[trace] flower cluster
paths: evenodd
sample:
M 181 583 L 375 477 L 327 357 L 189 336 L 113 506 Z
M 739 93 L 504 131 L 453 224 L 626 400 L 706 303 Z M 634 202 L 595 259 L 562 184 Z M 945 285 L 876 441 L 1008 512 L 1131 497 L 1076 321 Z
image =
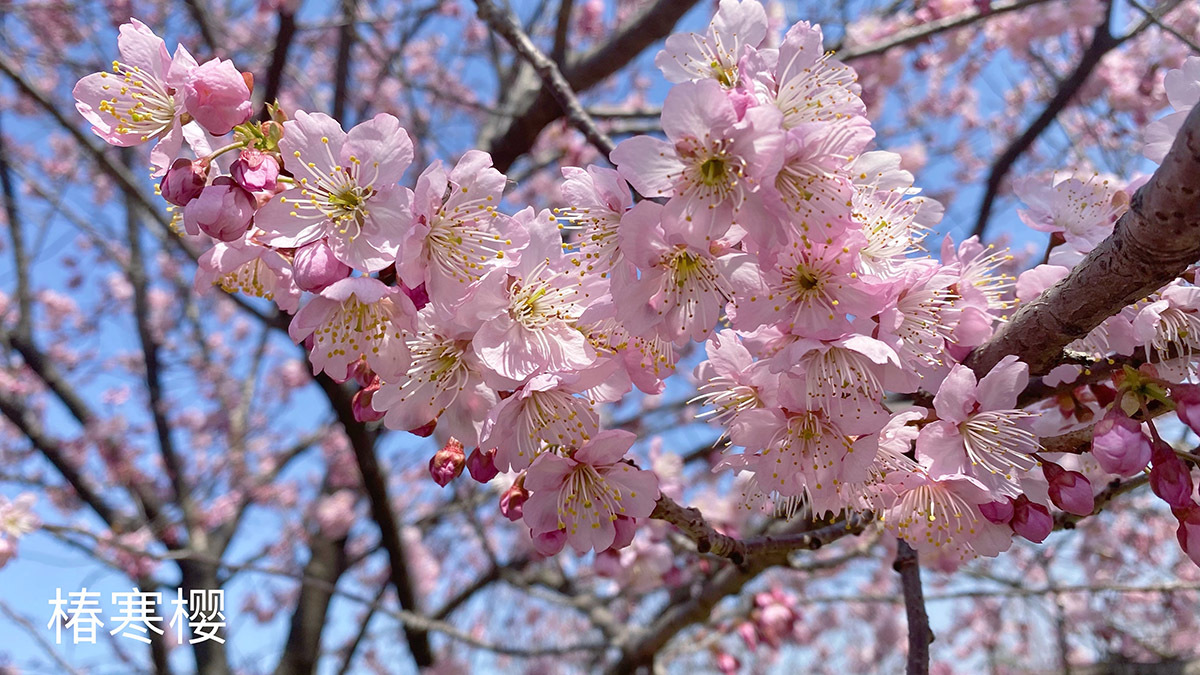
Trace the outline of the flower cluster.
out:
M 1010 356 L 981 378 L 961 363 L 1015 304 L 1009 254 L 975 240 L 942 242 L 939 259 L 923 253 L 922 240 L 942 216 L 942 205 L 922 195 L 896 154 L 877 149 L 853 71 L 824 50 L 821 28 L 800 22 L 769 48 L 767 13 L 756 0 L 723 0 L 707 31 L 672 36 L 655 61 L 673 85 L 662 108 L 662 135 L 625 139 L 610 155 L 615 168 L 565 168 L 561 191 L 570 206 L 558 211 L 499 211 L 507 180 L 485 152 L 469 151 L 451 166 L 435 160 L 408 188 L 399 183 L 414 158 L 413 144 L 397 118 L 382 113 L 348 131 L 324 114 L 272 110 L 270 122 L 249 123 L 248 85 L 226 61 L 197 65 L 182 47 L 170 59 L 162 42 L 137 21 L 122 28 L 116 72 L 87 76 L 76 89 L 80 110 L 104 139 L 121 146 L 155 139 L 163 198 L 181 208 L 185 233 L 218 240 L 201 260 L 196 285 L 267 298 L 292 316 L 289 334 L 307 348 L 314 373 L 360 384 L 354 413 L 387 427 L 450 440 L 429 465 L 441 485 L 468 470 L 478 481 L 515 473 L 500 505 L 504 515 L 525 521 L 538 551 L 622 549 L 659 499 L 658 479 L 627 458 L 635 435 L 601 428 L 598 407 L 632 392 L 660 393 L 687 345 L 704 342 L 708 357 L 696 368 L 699 398 L 732 444 L 720 466 L 748 474 L 749 493 L 787 512 L 872 511 L 885 528 L 946 563 L 1005 550 L 1015 534 L 1039 542 L 1050 533 L 1050 504 L 1076 514 L 1091 513 L 1092 491 L 1086 478 L 1045 458 L 1034 413 L 1018 399 L 1030 379 L 1027 365 Z M 1021 218 L 1059 243 L 1047 263 L 1022 275 L 1015 291 L 1023 299 L 1052 284 L 1110 232 L 1129 199 L 1109 181 L 1096 177 L 1017 187 L 1029 206 Z M 1200 298 L 1192 285 L 1180 281 L 1097 328 L 1071 348 L 1094 359 L 1143 347 L 1165 371 L 1192 378 L 1192 345 L 1200 345 Z M 1160 451 L 1161 485 L 1174 496 L 1185 479 Z M 1116 457 L 1105 468 L 1128 476 L 1151 459 Z M 1200 521 L 1190 496 L 1177 499 L 1182 521 Z M 932 402 L 929 408 L 888 405 L 920 395 Z M 226 175 L 216 169 L 218 155 L 237 151 Z M 176 157 L 185 136 L 198 158 Z M 233 140 L 214 152 L 214 137 L 233 132 Z M 1142 433 L 1117 419 L 1111 433 Z

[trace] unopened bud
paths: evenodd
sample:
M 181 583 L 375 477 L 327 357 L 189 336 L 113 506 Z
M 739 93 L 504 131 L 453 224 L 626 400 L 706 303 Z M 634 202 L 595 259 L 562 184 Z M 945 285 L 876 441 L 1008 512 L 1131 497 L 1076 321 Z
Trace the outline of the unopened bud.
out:
M 564 529 L 560 529 L 538 535 L 532 537 L 534 548 L 542 556 L 549 557 L 557 554 L 562 550 L 567 540 L 567 535 Z
M 485 452 L 477 447 L 470 454 L 466 461 L 467 468 L 472 478 L 478 482 L 482 483 L 486 483 L 492 480 L 499 472 L 494 460 L 497 452 L 495 448 L 491 448 Z
M 207 182 L 207 167 L 204 163 L 183 158 L 176 159 L 160 183 L 160 194 L 168 202 L 180 207 L 185 206 L 201 194 Z
M 1050 499 L 1057 507 L 1068 513 L 1081 516 L 1091 515 L 1094 509 L 1094 494 L 1091 484 L 1084 475 L 1078 472 L 1065 470 L 1054 462 L 1043 461 L 1043 471 L 1048 483 L 1048 491 Z
M 444 487 L 461 474 L 465 465 L 465 455 L 462 443 L 452 436 L 443 447 L 431 459 L 429 465 L 430 474 L 435 482 Z
M 517 521 L 521 519 L 523 515 L 523 505 L 529 497 L 529 493 L 524 487 L 524 483 L 525 473 L 521 473 L 510 488 L 501 495 L 500 502 L 500 510 L 503 515 L 511 521 Z
M 1010 524 L 1015 533 L 1035 543 L 1041 543 L 1049 535 L 1053 528 L 1053 521 L 1047 508 L 1039 504 L 1029 501 L 1025 495 L 1019 495 L 1013 503 L 1013 517 Z
M 1165 444 L 1157 444 L 1154 450 L 1153 465 L 1150 472 L 1149 481 L 1153 492 L 1173 508 L 1178 509 L 1188 508 L 1194 503 L 1192 497 L 1194 485 L 1189 468 L 1175 455 L 1173 450 Z
M 1120 406 L 1114 404 L 1105 416 L 1094 426 L 1093 433 L 1092 454 L 1104 471 L 1126 477 L 1135 475 L 1144 469 L 1151 457 L 1151 441 L 1142 431 L 1141 424 L 1127 415 Z
M 351 268 L 335 258 L 331 249 L 323 239 L 302 247 L 296 251 L 293 261 L 293 278 L 298 287 L 309 292 L 319 292 L 332 284 L 349 276 L 351 272 Z
M 257 206 L 254 197 L 230 178 L 223 176 L 214 180 L 212 184 L 204 188 L 200 195 L 189 202 L 183 211 L 183 221 L 188 234 L 197 234 L 201 231 L 214 238 L 226 242 L 239 240 L 245 235 Z
M 1174 509 L 1173 514 L 1179 519 L 1179 527 L 1177 531 L 1177 538 L 1182 549 L 1196 565 L 1200 567 L 1200 506 L 1193 504 L 1184 509 Z
M 278 161 L 273 155 L 254 148 L 248 148 L 241 151 L 239 156 L 230 167 L 230 175 L 243 188 L 252 192 L 275 190 L 280 168 Z
M 376 377 L 372 382 L 355 393 L 352 399 L 352 409 L 355 419 L 360 422 L 372 422 L 380 420 L 385 416 L 385 413 L 375 410 L 372 405 L 373 399 L 373 395 L 380 389 L 380 380 Z
M 1012 519 L 1014 510 L 1012 500 L 1005 499 L 1001 501 L 986 503 L 979 506 L 980 511 L 985 518 L 991 522 L 997 524 L 1008 524 Z
M 1179 419 L 1195 433 L 1200 434 L 1200 386 L 1184 384 L 1172 384 L 1170 390 L 1170 395 L 1176 406 L 1175 412 Z

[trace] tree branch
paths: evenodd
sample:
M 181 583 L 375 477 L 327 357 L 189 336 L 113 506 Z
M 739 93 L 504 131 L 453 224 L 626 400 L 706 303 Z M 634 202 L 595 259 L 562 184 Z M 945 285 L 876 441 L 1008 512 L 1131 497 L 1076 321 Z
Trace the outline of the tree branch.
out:
M 490 0 L 476 0 L 479 17 L 495 32 L 503 37 L 536 72 L 572 125 L 582 133 L 606 158 L 615 146 L 612 140 L 598 128 L 575 94 L 570 84 L 553 61 L 540 51 L 520 26 L 512 12 L 500 7 Z
M 906 664 L 907 675 L 929 675 L 929 646 L 934 640 L 925 606 L 921 581 L 918 554 L 904 539 L 898 539 L 897 553 L 893 567 L 900 575 L 908 628 L 908 650 Z
M 570 89 L 575 92 L 586 91 L 625 66 L 650 45 L 670 33 L 679 19 L 696 4 L 697 0 L 657 0 L 616 30 L 607 42 L 580 56 L 570 58 L 562 73 Z M 518 157 L 528 151 L 542 129 L 560 116 L 555 97 L 543 82 L 518 79 L 514 86 L 505 89 L 500 108 L 506 109 L 510 116 L 490 118 L 481 129 L 477 145 L 488 150 L 498 171 L 506 171 Z
M 328 398 L 349 439 L 369 501 L 373 520 L 380 529 L 381 542 L 389 557 L 391 580 L 402 608 L 414 613 L 418 611 L 415 593 L 399 528 L 388 494 L 385 474 L 379 465 L 375 452 L 374 441 L 365 426 L 354 418 L 351 399 L 345 388 L 322 373 L 316 379 Z M 430 667 L 434 661 L 427 630 L 410 626 L 404 633 L 411 653 L 420 668 Z

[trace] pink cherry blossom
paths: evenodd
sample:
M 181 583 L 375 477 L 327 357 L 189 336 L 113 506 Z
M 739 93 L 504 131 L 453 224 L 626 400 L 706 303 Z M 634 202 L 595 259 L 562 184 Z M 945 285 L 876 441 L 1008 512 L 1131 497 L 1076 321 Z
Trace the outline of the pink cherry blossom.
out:
M 963 474 L 971 476 L 997 497 L 1003 496 L 1016 497 L 1022 490 L 1017 479 L 1038 465 L 1033 455 L 1042 448 L 1038 438 L 1026 428 L 1027 420 L 1034 414 L 1016 408 L 1017 397 L 1028 382 L 1028 366 L 1011 355 L 1001 360 L 982 380 L 977 381 L 970 369 L 960 365 L 953 366 L 934 398 L 934 406 L 939 419 L 923 428 L 917 442 L 917 453 L 932 460 L 928 470 L 934 476 Z
M 1168 71 L 1164 77 L 1163 84 L 1174 112 L 1151 124 L 1145 130 L 1146 144 L 1142 153 L 1152 161 L 1161 163 L 1165 157 L 1191 109 L 1200 103 L 1200 56 L 1189 56 L 1184 63 L 1182 68 Z
M 1129 197 L 1114 185 L 1112 179 L 1094 175 L 1086 179 L 1070 177 L 1057 181 L 1052 186 L 1043 178 L 1029 178 L 1015 184 L 1014 190 L 1028 208 L 1018 212 L 1023 222 L 1035 230 L 1062 234 L 1067 244 L 1084 253 L 1088 252 L 1111 233 L 1117 218 L 1128 206 Z
M 758 47 L 766 35 L 768 26 L 766 13 L 761 3 L 751 0 L 721 0 L 716 13 L 705 33 L 677 33 L 668 37 L 662 50 L 655 56 L 655 63 L 669 82 L 684 82 L 703 79 L 715 79 L 722 87 L 731 88 L 739 84 L 738 63 L 747 47 Z
M 285 312 L 294 313 L 299 305 L 301 290 L 294 281 L 292 268 L 284 257 L 275 250 L 259 245 L 248 236 L 240 241 L 218 243 L 199 258 L 194 285 L 198 292 L 204 292 L 215 284 L 228 293 L 240 292 L 247 295 L 272 300 Z
M 825 122 L 862 115 L 866 108 L 861 101 L 854 71 L 829 55 L 824 48 L 821 28 L 802 21 L 795 24 L 788 30 L 780 46 L 773 68 L 760 68 L 752 75 L 754 88 L 759 95 L 772 102 L 783 115 L 782 125 L 787 129 L 811 122 Z
M 413 431 L 434 423 L 467 446 L 478 446 L 479 430 L 497 400 L 496 392 L 483 382 L 485 368 L 471 347 L 472 338 L 485 319 L 477 308 L 481 305 L 472 293 L 453 310 L 431 302 L 418 313 L 416 330 L 405 341 L 408 354 L 407 369 L 384 379 L 384 383 L 372 399 L 375 409 L 385 413 L 384 423 L 388 428 Z M 517 385 L 509 381 L 505 388 L 512 389 Z
M 214 135 L 219 136 L 229 133 L 234 127 L 248 120 L 252 112 L 251 93 L 244 78 L 230 60 L 213 59 L 191 70 L 182 91 L 186 110 L 201 126 Z
M 417 179 L 412 212 L 412 223 L 403 236 L 397 268 L 403 283 L 412 288 L 424 285 L 431 301 L 444 304 L 454 304 L 463 293 L 466 286 L 478 280 L 491 268 L 513 265 L 520 257 L 515 255 L 528 242 L 528 234 L 496 210 L 506 183 L 505 176 L 492 167 L 491 157 L 483 152 L 472 150 L 464 154 L 448 175 L 439 160 L 430 166 Z
M 575 394 L 588 385 L 577 376 L 562 376 L 554 374 L 536 375 L 493 408 L 483 426 L 481 446 L 495 449 L 495 465 L 501 470 L 523 470 L 548 446 L 580 447 L 599 431 L 599 417 L 588 400 Z
M 501 377 L 519 381 L 540 372 L 567 372 L 586 368 L 596 360 L 595 350 L 575 325 L 591 298 L 600 297 L 601 291 L 591 288 L 599 279 L 565 274 L 561 236 L 549 210 L 535 216 L 532 209 L 526 209 L 513 218 L 530 235 L 529 244 L 515 267 L 494 269 L 478 282 L 474 291 L 482 301 L 492 303 L 493 310 L 474 336 L 473 347 L 480 360 Z
M 626 214 L 621 223 L 620 240 L 629 260 L 641 271 L 639 277 L 613 278 L 612 294 L 621 300 L 616 309 L 618 318 L 630 331 L 640 335 L 656 335 L 664 340 L 678 344 L 706 339 L 715 328 L 737 286 L 751 286 L 757 277 L 757 269 L 750 255 L 734 251 L 714 252 L 710 246 L 662 206 L 644 200 Z
M 184 139 L 181 119 L 185 112 L 182 97 L 178 93 L 198 64 L 183 46 L 177 47 L 174 57 L 170 57 L 163 40 L 136 18 L 120 27 L 118 42 L 121 59 L 113 61 L 113 73 L 101 72 L 86 76 L 78 82 L 73 91 L 77 109 L 92 125 L 92 130 L 109 144 L 125 147 L 143 144 L 153 139 L 158 141 L 151 153 L 152 166 L 156 169 L 154 175 L 161 175 L 176 157 Z
M 295 248 L 326 237 L 336 258 L 352 268 L 372 273 L 394 263 L 401 235 L 411 216 L 411 191 L 395 184 L 413 159 L 412 141 L 394 116 L 382 113 L 345 133 L 335 120 L 321 113 L 310 114 L 300 111 L 295 118 L 284 123 L 284 135 L 279 144 L 285 166 L 295 177 L 297 185 L 273 198 L 255 216 L 255 225 L 266 232 L 263 241 L 271 246 Z
M 297 344 L 311 335 L 315 339 L 310 354 L 314 374 L 323 371 L 338 381 L 344 380 L 351 363 L 363 356 L 375 372 L 385 379 L 404 371 L 407 358 L 402 331 L 413 329 L 416 312 L 410 300 L 396 288 L 369 277 L 354 277 L 341 280 L 329 286 L 296 313 L 289 327 L 289 334 Z
M 529 469 L 524 485 L 532 494 L 523 506 L 523 517 L 535 536 L 565 529 L 568 543 L 580 553 L 590 550 L 603 551 L 612 545 L 616 536 L 615 522 L 619 516 L 644 519 L 650 515 L 659 496 L 657 481 L 652 472 L 637 469 L 622 460 L 636 438 L 634 434 L 618 430 L 608 430 L 598 434 L 567 458 L 551 453 L 542 453 Z
M 666 210 L 703 239 L 717 239 L 723 236 L 731 225 L 768 217 L 755 192 L 761 182 L 773 180 L 782 162 L 783 136 L 779 126 L 778 111 L 765 107 L 750 108 L 741 119 L 718 83 L 711 79 L 677 85 L 668 94 L 663 107 L 662 121 L 667 140 L 646 136 L 637 136 L 621 142 L 612 152 L 611 157 L 621 176 L 643 195 L 649 197 L 671 197 Z

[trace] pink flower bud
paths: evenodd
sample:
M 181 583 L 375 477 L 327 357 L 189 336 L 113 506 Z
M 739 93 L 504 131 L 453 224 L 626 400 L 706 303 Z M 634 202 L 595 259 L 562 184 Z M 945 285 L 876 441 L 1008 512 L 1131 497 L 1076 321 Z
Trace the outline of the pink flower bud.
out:
M 1067 471 L 1055 463 L 1046 461 L 1043 465 L 1043 471 L 1049 485 L 1049 498 L 1059 508 L 1068 513 L 1081 516 L 1091 515 L 1094 509 L 1094 494 L 1091 484 L 1083 474 L 1073 471 Z
M 494 461 L 496 454 L 496 449 L 492 448 L 484 452 L 477 446 L 468 457 L 466 461 L 467 468 L 472 478 L 478 482 L 482 483 L 486 483 L 492 480 L 499 472 Z
M 1184 509 L 1177 509 L 1172 512 L 1179 520 L 1179 527 L 1177 531 L 1177 538 L 1182 549 L 1196 565 L 1200 567 L 1200 506 L 1193 504 Z
M 358 383 L 360 387 L 367 387 L 378 378 L 367 363 L 365 357 L 360 356 L 359 359 L 348 365 L 345 381 L 353 379 Z
M 430 474 L 435 482 L 444 487 L 461 474 L 465 465 L 465 455 L 462 443 L 452 436 L 443 447 L 431 459 L 429 465 Z
M 233 162 L 230 168 L 230 176 L 244 188 L 251 192 L 275 190 L 280 168 L 278 161 L 272 155 L 253 148 L 248 148 L 241 151 L 239 158 Z
M 1153 464 L 1150 473 L 1149 481 L 1153 492 L 1173 508 L 1184 509 L 1194 504 L 1192 497 L 1194 485 L 1190 470 L 1174 453 L 1166 444 L 1160 444 L 1154 449 Z
M 536 551 L 542 556 L 549 557 L 557 554 L 562 550 L 567 540 L 567 534 L 564 529 L 560 529 L 533 536 L 533 544 Z
M 525 502 L 529 497 L 529 493 L 524 487 L 524 480 L 525 474 L 521 473 L 511 487 L 502 494 L 500 500 L 500 510 L 503 515 L 511 521 L 515 522 L 521 519 L 523 515 L 523 506 Z
M 743 622 L 738 626 L 737 631 L 748 649 L 753 650 L 757 648 L 758 644 L 758 634 L 753 624 L 749 622 Z
M 1049 535 L 1053 528 L 1053 522 L 1048 509 L 1044 506 L 1029 501 L 1025 495 L 1019 495 L 1013 505 L 1013 517 L 1010 524 L 1015 533 L 1035 543 L 1041 543 Z
M 1200 386 L 1183 384 L 1172 384 L 1170 390 L 1170 395 L 1176 406 L 1176 413 L 1179 419 L 1195 433 L 1200 434 Z
M 241 239 L 247 230 L 255 211 L 256 203 L 253 196 L 228 177 L 218 177 L 184 208 L 183 219 L 187 233 L 194 235 L 203 232 L 216 239 L 228 242 Z
M 415 307 L 418 311 L 427 305 L 429 301 L 429 297 L 424 283 L 422 283 L 415 288 L 411 289 L 401 283 L 401 289 L 409 298 L 413 302 Z
M 371 383 L 354 394 L 352 401 L 352 409 L 355 419 L 360 422 L 372 422 L 380 420 L 385 416 L 385 412 L 379 412 L 372 407 L 373 395 L 379 390 L 381 381 L 376 377 Z
M 721 652 L 717 657 L 716 664 L 722 675 L 734 675 L 740 671 L 740 661 L 734 656 L 726 652 Z
M 1008 524 L 1012 519 L 1014 511 L 1012 499 L 1005 499 L 1001 501 L 986 503 L 979 506 L 980 511 L 985 518 L 991 522 L 997 524 Z
M 207 182 L 207 167 L 200 162 L 195 161 L 179 157 L 165 174 L 160 184 L 160 194 L 168 202 L 177 206 L 185 206 L 201 194 Z
M 1104 471 L 1126 477 L 1133 476 L 1145 468 L 1151 457 L 1151 441 L 1142 431 L 1140 424 L 1125 414 L 1120 405 L 1114 404 L 1101 420 L 1094 426 L 1093 433 L 1092 454 Z
M 332 284 L 349 276 L 352 269 L 335 258 L 330 248 L 323 239 L 297 249 L 293 262 L 293 278 L 298 287 L 309 292 L 319 292 Z
M 229 133 L 233 128 L 249 119 L 252 109 L 249 88 L 241 72 L 228 60 L 213 59 L 192 70 L 183 92 L 185 109 L 200 125 L 213 134 L 219 136 Z
M 635 519 L 623 515 L 619 515 L 614 523 L 616 534 L 610 550 L 618 550 L 629 546 L 633 539 L 637 529 L 637 523 Z

